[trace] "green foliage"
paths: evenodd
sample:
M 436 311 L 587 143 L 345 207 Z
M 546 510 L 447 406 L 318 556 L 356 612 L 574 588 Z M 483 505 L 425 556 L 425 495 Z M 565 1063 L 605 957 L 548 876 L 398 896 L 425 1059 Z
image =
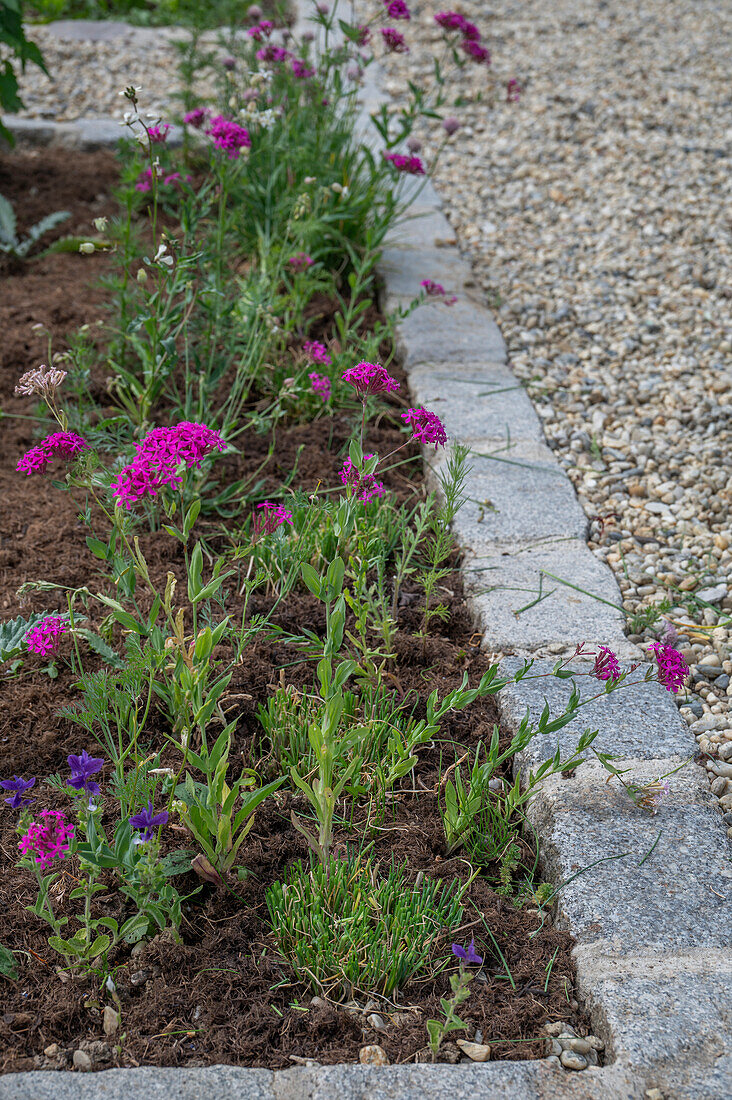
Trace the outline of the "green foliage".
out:
M 435 1061 L 439 1051 L 440 1047 L 446 1035 L 457 1030 L 464 1030 L 467 1026 L 456 1013 L 456 1009 L 470 997 L 470 984 L 474 975 L 461 966 L 459 971 L 450 975 L 450 984 L 453 995 L 449 998 L 441 998 L 440 1003 L 443 1014 L 443 1020 L 431 1019 L 426 1022 L 430 1048 Z
M 47 215 L 28 229 L 26 238 L 22 239 L 18 236 L 16 216 L 12 205 L 4 196 L 0 195 L 0 252 L 8 255 L 17 260 L 25 259 L 33 247 L 43 235 L 71 216 L 68 211 L 60 211 Z M 2 86 L 2 77 L 0 77 L 0 89 Z M 0 122 L 0 136 L 2 133 L 2 126 Z
M 17 980 L 18 976 L 18 970 L 17 961 L 14 953 L 8 948 L 0 943 L 0 976 L 1 976 L 13 981 Z
M 355 992 L 391 995 L 414 977 L 426 971 L 432 947 L 440 935 L 459 926 L 462 919 L 462 887 L 427 879 L 418 888 L 409 885 L 405 868 L 392 866 L 383 873 L 367 859 L 351 857 L 317 865 L 311 870 L 296 863 L 284 884 L 278 882 L 268 889 L 266 897 L 270 920 L 278 948 L 294 969 L 297 979 L 332 997 L 353 998 Z
M 0 60 L 0 112 L 14 113 L 22 109 L 24 105 L 19 96 L 17 76 L 13 64 L 13 60 L 19 62 L 23 71 L 29 61 L 47 72 L 43 58 L 37 46 L 26 38 L 23 26 L 23 0 L 0 0 L 0 42 L 12 56 Z M 0 120 L 0 137 L 13 143 L 12 135 Z M 0 205 L 0 226 L 5 219 Z M 0 242 L 3 231 L 0 227 Z

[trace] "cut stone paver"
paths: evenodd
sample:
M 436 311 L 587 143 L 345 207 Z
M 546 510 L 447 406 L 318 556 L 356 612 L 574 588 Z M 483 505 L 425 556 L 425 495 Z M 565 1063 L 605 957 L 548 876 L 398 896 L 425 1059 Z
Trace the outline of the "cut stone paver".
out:
M 490 551 L 491 544 L 519 542 L 569 536 L 583 540 L 587 531 L 586 517 L 566 476 L 556 463 L 550 450 L 542 444 L 519 441 L 508 447 L 502 446 L 491 458 L 488 451 L 489 443 L 476 448 L 484 456 L 471 458 L 472 468 L 466 490 L 468 498 L 456 516 L 453 527 L 459 543 L 480 555 Z M 437 455 L 432 464 L 437 474 L 445 466 L 447 459 Z
M 640 682 L 649 666 L 644 664 L 629 676 L 629 683 L 609 694 L 602 694 L 579 710 L 576 717 L 559 731 L 537 737 L 521 756 L 520 766 L 535 767 L 559 748 L 566 755 L 580 736 L 586 729 L 600 730 L 594 745 L 598 750 L 615 754 L 621 757 L 652 760 L 678 757 L 677 761 L 692 757 L 696 751 L 695 740 L 668 691 L 657 682 Z M 516 730 L 527 711 L 535 725 L 546 703 L 552 716 L 557 716 L 563 712 L 572 690 L 573 681 L 557 679 L 550 674 L 556 661 L 541 659 L 534 661 L 530 674 L 538 679 L 525 678 L 517 683 L 510 683 L 498 696 L 503 722 L 509 730 Z M 603 693 L 604 684 L 588 675 L 595 662 L 575 661 L 564 667 L 578 671 L 576 682 L 583 699 Z M 508 657 L 501 664 L 501 674 L 512 675 L 525 665 L 521 657 Z
M 483 633 L 485 648 L 508 652 L 534 651 L 552 645 L 560 645 L 571 651 L 580 643 L 607 644 L 621 656 L 638 657 L 638 650 L 623 633 L 624 616 L 621 611 L 601 601 L 619 605 L 620 598 L 616 583 L 606 566 L 595 558 L 581 539 L 557 538 L 536 543 L 496 545 L 481 555 L 466 547 L 464 581 L 469 604 Z M 547 573 L 564 579 L 584 591 L 569 587 L 552 578 Z
M 445 425 L 449 438 L 466 443 L 475 449 L 474 467 L 480 468 L 483 463 L 479 456 L 480 452 L 496 450 L 496 444 L 509 446 L 518 440 L 544 444 L 544 434 L 538 417 L 523 387 L 504 363 L 485 360 L 479 363 L 421 364 L 410 370 L 409 383 L 415 403 L 431 409 L 439 415 Z
M 504 363 L 506 356 L 505 344 L 497 326 L 487 311 L 465 300 L 461 300 L 448 308 L 442 303 L 427 303 L 396 325 L 396 345 L 399 356 L 407 372 L 416 364 L 425 362 L 442 363 L 491 360 Z
M 597 761 L 580 765 L 571 778 L 554 777 L 546 781 L 528 809 L 528 819 L 537 834 L 544 876 L 554 884 L 567 882 L 558 895 L 555 923 L 572 931 L 580 945 L 597 942 L 610 954 L 663 953 L 703 947 L 717 953 L 729 947 L 732 927 L 732 865 L 729 860 L 724 826 L 702 768 L 692 763 L 668 777 L 670 793 L 662 799 L 655 815 L 635 805 L 617 780 L 606 782 L 608 774 Z M 678 767 L 678 756 L 666 760 L 620 760 L 616 766 L 628 770 L 623 780 L 641 785 Z

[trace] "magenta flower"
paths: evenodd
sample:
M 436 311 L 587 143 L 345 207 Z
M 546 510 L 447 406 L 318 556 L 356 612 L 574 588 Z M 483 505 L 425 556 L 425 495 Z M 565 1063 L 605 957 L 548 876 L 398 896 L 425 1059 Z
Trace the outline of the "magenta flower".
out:
M 55 858 L 63 858 L 70 849 L 70 843 L 74 833 L 74 826 L 67 822 L 64 814 L 58 811 L 42 810 L 41 815 L 43 823 L 32 822 L 26 834 L 22 836 L 18 846 L 22 855 L 31 857 L 45 871 Z
M 386 13 L 392 20 L 410 20 L 411 17 L 410 12 L 404 0 L 383 0 L 386 9 Z
M 452 944 L 452 953 L 465 964 L 481 966 L 483 963 L 483 958 L 476 952 L 474 938 L 471 938 L 470 943 L 466 949 L 457 944 Z
M 449 296 L 442 285 L 430 279 L 425 279 L 420 282 L 420 286 L 425 290 L 425 294 L 429 297 L 439 298 L 443 300 L 445 305 L 452 305 L 458 300 L 455 295 Z
M 689 667 L 682 654 L 671 646 L 658 642 L 653 642 L 649 648 L 654 651 L 657 664 L 658 678 L 659 682 L 665 686 L 668 691 L 676 694 L 684 684 L 689 671 Z
M 162 144 L 167 140 L 167 136 L 170 129 L 170 125 L 166 123 L 161 127 L 155 126 L 148 128 L 148 135 L 149 139 L 152 144 Z
M 153 173 L 152 168 L 148 167 L 139 174 L 135 184 L 135 190 L 142 193 L 148 192 L 152 190 Z
M 91 758 L 85 749 L 80 755 L 68 755 L 67 760 L 71 773 L 71 778 L 67 780 L 67 785 L 79 791 L 84 790 L 88 795 L 99 794 L 100 790 L 99 783 L 90 778 L 99 772 L 104 764 L 104 758 Z
M 359 24 L 355 27 L 358 34 L 356 40 L 356 45 L 363 48 L 370 41 L 371 35 L 370 29 L 365 25 Z
M 466 21 L 464 17 L 459 13 L 452 11 L 447 12 L 440 12 L 435 15 L 435 20 L 443 29 L 450 30 L 455 30 L 462 31 Z
M 173 427 L 153 429 L 138 445 L 132 462 L 125 466 L 111 486 L 112 495 L 116 498 L 116 505 L 128 508 L 144 497 L 155 497 L 165 485 L 176 490 L 182 483 L 182 477 L 178 471 L 181 466 L 188 468 L 201 468 L 203 458 L 214 451 L 223 452 L 227 446 L 219 433 L 201 424 L 183 422 Z
M 251 147 L 251 141 L 248 131 L 237 123 L 227 119 L 221 115 L 213 117 L 205 132 L 212 140 L 215 147 L 226 152 L 229 159 L 237 159 L 240 155 L 242 149 Z
M 340 473 L 341 482 L 346 486 L 349 498 L 354 498 L 366 504 L 375 497 L 382 497 L 385 493 L 385 488 L 382 482 L 377 481 L 373 474 L 362 474 L 348 457 Z M 365 462 L 374 457 L 372 453 L 364 456 Z
M 478 63 L 490 64 L 491 56 L 489 50 L 482 46 L 477 42 L 471 39 L 466 38 L 460 43 L 460 47 L 467 56 Z
M 331 382 L 328 376 L 322 375 L 312 371 L 308 376 L 314 393 L 322 398 L 324 403 L 330 399 L 331 393 Z
M 308 340 L 303 345 L 303 352 L 313 361 L 325 365 L 330 365 L 332 361 L 325 345 L 320 342 Z
M 256 52 L 257 59 L 263 62 L 274 63 L 280 63 L 291 57 L 290 52 L 284 48 L 270 44 L 268 44 Z
M 357 392 L 364 400 L 366 396 L 372 396 L 383 393 L 394 392 L 400 388 L 400 383 L 393 378 L 382 365 L 365 362 L 361 362 L 354 367 L 345 371 L 342 376 L 342 380 L 354 386 Z
M 258 42 L 270 37 L 275 25 L 269 20 L 263 20 L 258 24 L 248 29 L 247 35 Z
M 384 158 L 392 163 L 398 172 L 413 175 L 424 175 L 425 171 L 422 163 L 419 157 L 415 156 L 408 156 L 403 154 L 391 153 L 384 153 Z
M 521 88 L 517 78 L 512 78 L 507 82 L 506 93 L 506 101 L 509 103 L 514 103 L 519 101 L 521 93 Z
M 400 53 L 410 52 L 403 35 L 394 28 L 385 28 L 381 30 L 382 38 L 385 46 L 389 52 Z
M 70 632 L 69 622 L 61 616 L 49 616 L 42 620 L 27 632 L 24 639 L 29 652 L 42 656 L 54 655 L 59 650 L 62 636 Z
M 210 112 L 207 108 L 199 107 L 185 114 L 184 119 L 184 123 L 195 128 L 201 128 L 210 116 Z
M 252 514 L 252 535 L 254 543 L 262 537 L 273 534 L 282 526 L 286 524 L 293 525 L 292 513 L 281 504 L 267 501 L 257 506 L 262 512 Z
M 613 684 L 618 682 L 621 677 L 621 668 L 616 655 L 608 647 L 601 645 L 595 658 L 595 662 L 591 675 L 601 681 L 611 681 Z
M 82 437 L 72 432 L 55 432 L 43 439 L 39 445 L 31 449 L 17 462 L 16 471 L 24 473 L 29 476 L 34 473 L 43 473 L 53 459 L 55 454 L 67 459 L 75 457 L 89 446 Z
M 291 66 L 293 74 L 297 79 L 309 79 L 315 75 L 315 70 L 308 67 L 304 61 L 298 58 L 293 58 L 291 62 Z
M 464 19 L 460 28 L 462 34 L 465 39 L 477 41 L 480 40 L 481 36 L 480 32 L 474 24 Z
M 0 781 L 0 787 L 9 792 L 13 792 L 11 797 L 3 800 L 13 809 L 18 809 L 26 807 L 32 803 L 34 799 L 24 797 L 26 791 L 34 787 L 36 780 L 34 777 L 27 781 L 18 776 L 14 776 L 12 780 L 4 780 Z
M 167 823 L 169 818 L 169 812 L 164 810 L 155 815 L 153 808 L 153 803 L 149 802 L 147 806 L 139 813 L 130 817 L 129 821 L 132 826 L 140 832 L 139 842 L 144 843 L 151 839 L 156 828 Z
M 314 261 L 310 256 L 303 252 L 299 252 L 289 258 L 288 263 L 294 270 L 298 271 L 306 269 L 313 265 Z
M 401 415 L 407 424 L 412 428 L 413 438 L 427 444 L 433 444 L 436 451 L 439 446 L 444 446 L 448 438 L 444 426 L 437 415 L 423 408 L 409 410 Z

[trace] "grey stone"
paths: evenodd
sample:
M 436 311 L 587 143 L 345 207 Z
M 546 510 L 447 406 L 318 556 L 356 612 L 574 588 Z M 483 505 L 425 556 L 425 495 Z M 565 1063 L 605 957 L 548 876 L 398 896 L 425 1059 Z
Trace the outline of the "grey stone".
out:
M 450 307 L 438 302 L 424 304 L 420 309 L 396 324 L 396 337 L 397 351 L 406 371 L 419 362 L 450 363 L 459 360 L 472 362 L 486 360 L 505 362 L 506 348 L 498 327 L 486 309 L 467 301 L 460 300 Z
M 692 763 L 669 777 L 670 791 L 654 815 L 634 804 L 618 781 L 607 783 L 607 773 L 598 762 L 581 764 L 571 779 L 551 778 L 545 781 L 528 807 L 527 818 L 538 836 L 544 877 L 556 884 L 565 883 L 556 900 L 555 926 L 568 928 L 581 946 L 591 943 L 616 957 L 642 952 L 659 954 L 698 948 L 718 950 L 729 946 L 732 923 L 732 872 L 727 841 L 702 769 Z M 622 779 L 640 784 L 672 770 L 679 761 L 675 758 L 664 761 L 624 760 L 617 766 L 627 769 Z
M 110 118 L 84 118 L 71 122 L 55 122 L 44 120 L 18 118 L 14 116 L 3 116 L 3 122 L 14 136 L 17 146 L 52 147 L 90 151 L 108 148 L 115 148 L 120 139 L 129 136 L 129 132 L 117 120 Z M 180 145 L 182 141 L 182 128 L 171 125 L 166 144 L 173 146 Z
M 495 450 L 495 443 L 506 446 L 505 457 L 512 458 L 510 448 L 517 440 L 545 444 L 545 437 L 538 417 L 523 387 L 506 365 L 498 362 L 483 361 L 479 363 L 423 364 L 410 369 L 409 382 L 415 404 L 429 408 L 440 416 L 451 439 L 458 439 L 472 446 L 478 452 Z M 485 462 L 476 456 L 473 464 L 478 469 Z
M 559 748 L 563 754 L 568 753 L 586 729 L 600 730 L 593 746 L 598 750 L 627 758 L 645 759 L 690 758 L 696 751 L 695 739 L 676 707 L 673 697 L 657 682 L 641 682 L 648 666 L 644 664 L 628 677 L 628 682 L 609 694 L 603 694 L 579 709 L 575 718 L 559 731 L 538 736 L 521 757 L 521 766 L 535 767 Z M 551 674 L 557 661 L 535 660 L 528 677 L 509 685 L 497 696 L 504 727 L 515 731 L 528 710 L 534 723 L 538 720 L 546 703 L 553 718 L 563 713 L 575 682 L 583 698 L 591 698 L 603 691 L 603 685 L 589 675 L 594 661 L 574 661 L 563 667 L 577 671 L 576 680 L 561 680 Z M 514 675 L 525 664 L 521 658 L 509 657 L 502 662 L 501 675 Z
M 430 240 L 421 239 L 418 244 L 385 248 L 378 266 L 379 274 L 384 281 L 385 294 L 382 304 L 386 312 L 390 313 L 408 305 L 412 300 L 425 292 L 420 283 L 428 278 L 442 285 L 447 295 L 465 295 L 467 288 L 472 285 L 472 273 L 470 267 L 451 249 L 431 247 Z M 453 308 L 440 299 L 432 297 L 429 301 L 440 304 L 445 309 Z M 435 212 L 434 218 L 443 217 Z
M 570 651 L 580 643 L 605 643 L 622 656 L 639 656 L 636 647 L 627 640 L 623 631 L 624 617 L 620 611 L 621 597 L 614 578 L 606 566 L 594 557 L 582 539 L 557 538 L 538 542 L 497 544 L 479 555 L 472 553 L 467 557 L 464 571 L 466 592 L 478 626 L 484 633 L 484 647 L 505 652 L 529 652 L 559 643 Z M 566 586 L 546 573 L 565 579 L 577 588 Z M 618 610 L 596 599 L 592 595 L 618 606 Z
M 493 456 L 482 447 L 479 455 L 471 456 L 472 469 L 467 488 L 469 497 L 455 518 L 453 529 L 460 545 L 480 554 L 485 552 L 486 544 L 520 542 L 563 536 L 584 539 L 587 529 L 587 519 L 564 472 L 558 465 L 548 447 L 540 444 L 517 442 L 509 448 L 499 448 Z M 446 459 L 441 455 L 433 461 L 434 468 L 439 471 Z
M 661 1088 L 664 1096 L 676 1100 L 718 1100 L 729 1095 L 732 1070 L 732 959 L 702 949 L 658 956 L 632 955 L 622 959 L 600 955 L 593 948 L 577 950 L 578 987 L 595 1025 L 611 1037 L 606 1052 L 608 1059 L 617 1059 L 634 1074 Z
M 209 1068 L 179 1069 L 148 1067 L 109 1070 L 102 1073 L 81 1075 L 77 1074 L 34 1072 L 0 1077 L 0 1100 L 203 1100 L 275 1100 L 274 1077 L 272 1071 L 244 1069 L 228 1066 L 218 1066 Z
M 131 25 L 120 21 L 104 20 L 81 20 L 59 20 L 50 22 L 46 26 L 48 31 L 60 40 L 73 41 L 113 41 L 120 38 L 128 38 L 133 31 Z

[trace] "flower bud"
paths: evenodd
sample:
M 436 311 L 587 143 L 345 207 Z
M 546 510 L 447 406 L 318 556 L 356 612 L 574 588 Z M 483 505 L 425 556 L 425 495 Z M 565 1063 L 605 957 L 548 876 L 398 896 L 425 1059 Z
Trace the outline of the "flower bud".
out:
M 448 136 L 452 135 L 460 128 L 461 124 L 457 118 L 449 117 L 444 120 L 442 124 L 445 131 Z
M 417 138 L 411 135 L 407 140 L 406 144 L 408 149 L 411 153 L 415 153 L 419 152 L 422 148 L 422 142 Z
M 82 242 L 79 246 L 79 252 L 83 254 L 92 254 L 96 251 L 95 246 L 93 242 Z

